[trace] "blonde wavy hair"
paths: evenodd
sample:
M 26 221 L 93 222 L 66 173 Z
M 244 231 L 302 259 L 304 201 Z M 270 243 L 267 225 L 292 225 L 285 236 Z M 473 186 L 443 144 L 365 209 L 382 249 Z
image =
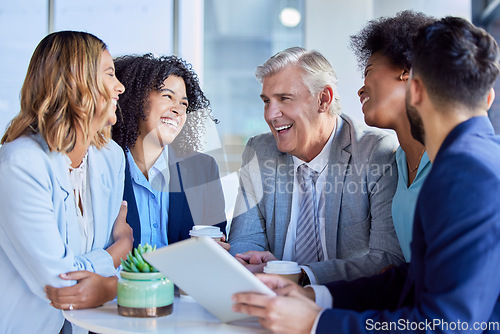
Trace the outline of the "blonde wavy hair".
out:
M 102 96 L 107 102 L 107 109 L 111 102 L 111 98 L 104 86 L 98 71 L 101 59 L 101 55 L 107 48 L 103 41 L 91 34 L 83 32 L 67 31 L 62 31 L 47 35 L 39 44 L 33 53 L 21 91 L 21 108 L 19 113 L 11 122 L 1 141 L 2 144 L 12 141 L 22 136 L 38 133 L 45 139 L 50 150 L 66 153 L 70 152 L 74 147 L 77 139 L 76 128 L 80 127 L 83 131 L 85 141 L 89 140 L 91 123 L 96 115 L 96 108 Z M 107 126 L 96 133 L 91 140 L 91 144 L 99 148 L 106 144 L 111 135 L 111 127 Z

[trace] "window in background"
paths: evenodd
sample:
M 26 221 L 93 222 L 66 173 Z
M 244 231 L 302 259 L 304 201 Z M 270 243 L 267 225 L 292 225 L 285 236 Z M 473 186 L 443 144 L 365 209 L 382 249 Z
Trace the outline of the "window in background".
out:
M 500 1 L 494 0 L 483 0 L 481 1 L 472 1 L 471 6 L 472 22 L 476 25 L 482 27 L 492 35 L 498 43 L 500 40 Z M 500 102 L 499 98 L 500 86 L 500 79 L 497 79 L 494 86 L 494 89 L 496 93 L 496 97 L 488 113 L 496 134 L 500 134 Z
M 48 17 L 48 6 L 46 2 L 36 0 L 26 0 L 24 1 L 4 1 L 0 2 L 0 107 L 0 137 L 3 136 L 7 126 L 11 120 L 20 110 L 19 94 L 23 83 L 31 56 L 36 46 L 39 42 L 46 34 L 48 30 L 47 15 Z
M 114 57 L 127 54 L 142 54 L 151 52 L 157 55 L 170 55 L 172 51 L 173 32 L 172 27 L 173 0 L 150 0 L 146 2 L 140 2 L 132 0 L 110 0 L 106 1 L 92 0 L 81 2 L 66 0 L 52 0 L 54 6 L 53 23 L 53 31 L 74 30 L 86 31 L 94 34 L 100 38 L 108 45 L 110 52 Z M 19 95 L 21 88 L 31 56 L 36 46 L 49 31 L 49 1 L 22 0 L 24 1 L 4 1 L 0 3 L 0 74 L 0 135 L 2 135 L 11 119 L 19 112 Z
M 496 97 L 489 111 L 489 116 L 491 120 L 495 130 L 496 134 L 500 134 L 500 79 L 497 79 L 496 84 L 495 82 L 494 88 L 496 93 Z M 500 19 L 497 19 L 492 25 L 489 30 L 489 32 L 495 39 L 498 43 L 500 40 Z
M 275 53 L 291 46 L 304 46 L 304 0 L 279 1 L 257 0 L 204 0 L 204 90 L 212 105 L 213 112 L 220 122 L 216 127 L 226 154 L 229 172 L 237 170 L 240 166 L 242 149 L 249 137 L 270 130 L 263 119 L 263 104 L 260 98 L 261 86 L 254 75 L 256 67 L 264 62 Z
M 241 158 L 244 147 L 249 137 L 269 130 L 263 116 L 264 105 L 260 98 L 261 86 L 254 75 L 256 67 L 278 52 L 291 46 L 304 46 L 304 0 L 277 1 L 261 0 L 204 0 L 203 56 L 203 88 L 206 96 L 210 99 L 214 115 L 219 121 L 216 134 L 207 133 L 208 141 L 214 141 L 214 137 L 218 135 L 222 149 L 211 149 L 208 153 L 218 161 L 226 205 L 226 213 L 229 231 L 238 187 L 238 171 L 241 165 Z
M 70 0 L 55 0 L 54 19 L 54 30 L 80 30 L 89 32 L 102 39 L 108 46 L 113 57 L 128 54 L 136 54 L 153 53 L 157 55 L 170 55 L 172 51 L 172 0 L 151 0 L 145 1 L 123 0 L 109 0 L 105 1 L 91 0 L 77 2 Z

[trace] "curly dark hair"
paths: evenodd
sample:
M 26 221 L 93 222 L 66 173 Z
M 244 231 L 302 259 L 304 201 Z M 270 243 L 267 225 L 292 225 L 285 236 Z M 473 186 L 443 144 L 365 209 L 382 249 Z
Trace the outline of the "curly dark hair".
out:
M 412 37 L 418 32 L 419 28 L 433 23 L 435 19 L 420 12 L 415 12 L 410 10 L 406 10 L 396 14 L 394 17 L 383 17 L 369 21 L 367 25 L 356 35 L 349 36 L 351 40 L 350 45 L 357 58 L 359 69 L 364 70 L 371 55 L 379 51 L 385 55 L 394 65 L 406 69 L 410 69 L 412 61 Z
M 192 65 L 175 56 L 167 56 L 155 57 L 151 54 L 146 54 L 142 56 L 131 55 L 115 58 L 115 65 L 116 76 L 126 88 L 124 93 L 120 95 L 119 105 L 122 115 L 118 115 L 116 124 L 112 127 L 112 138 L 125 150 L 133 147 L 139 135 L 139 123 L 146 120 L 149 107 L 148 99 L 151 92 L 160 90 L 165 80 L 172 75 L 182 78 L 185 84 L 188 101 L 188 105 L 185 125 L 179 134 L 172 143 L 176 152 L 180 156 L 184 156 L 189 153 L 200 149 L 202 137 L 205 132 L 205 122 L 210 119 L 217 123 L 218 121 L 212 117 L 209 100 L 205 96 L 200 87 L 198 77 L 192 68 Z

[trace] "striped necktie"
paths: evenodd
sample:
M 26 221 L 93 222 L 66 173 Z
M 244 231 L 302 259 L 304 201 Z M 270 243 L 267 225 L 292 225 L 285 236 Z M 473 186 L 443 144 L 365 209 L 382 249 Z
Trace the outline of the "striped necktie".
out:
M 316 202 L 316 197 L 315 186 L 319 173 L 310 168 L 305 163 L 298 167 L 297 172 L 298 180 L 300 187 L 299 195 L 300 201 L 300 209 L 297 223 L 295 247 L 295 260 L 300 264 L 322 261 L 324 258 L 320 240 Z

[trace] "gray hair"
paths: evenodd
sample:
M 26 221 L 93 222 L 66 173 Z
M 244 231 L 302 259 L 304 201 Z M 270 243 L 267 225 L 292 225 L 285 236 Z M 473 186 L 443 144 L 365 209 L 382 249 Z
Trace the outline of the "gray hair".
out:
M 300 47 L 292 47 L 279 52 L 270 58 L 262 65 L 257 67 L 255 74 L 260 83 L 263 83 L 264 78 L 275 74 L 287 67 L 296 65 L 304 70 L 303 81 L 312 95 L 317 94 L 327 85 L 331 86 L 333 93 L 333 100 L 330 106 L 330 115 L 341 114 L 341 105 L 337 87 L 337 78 L 334 69 L 325 57 L 317 51 L 312 50 L 310 51 Z

